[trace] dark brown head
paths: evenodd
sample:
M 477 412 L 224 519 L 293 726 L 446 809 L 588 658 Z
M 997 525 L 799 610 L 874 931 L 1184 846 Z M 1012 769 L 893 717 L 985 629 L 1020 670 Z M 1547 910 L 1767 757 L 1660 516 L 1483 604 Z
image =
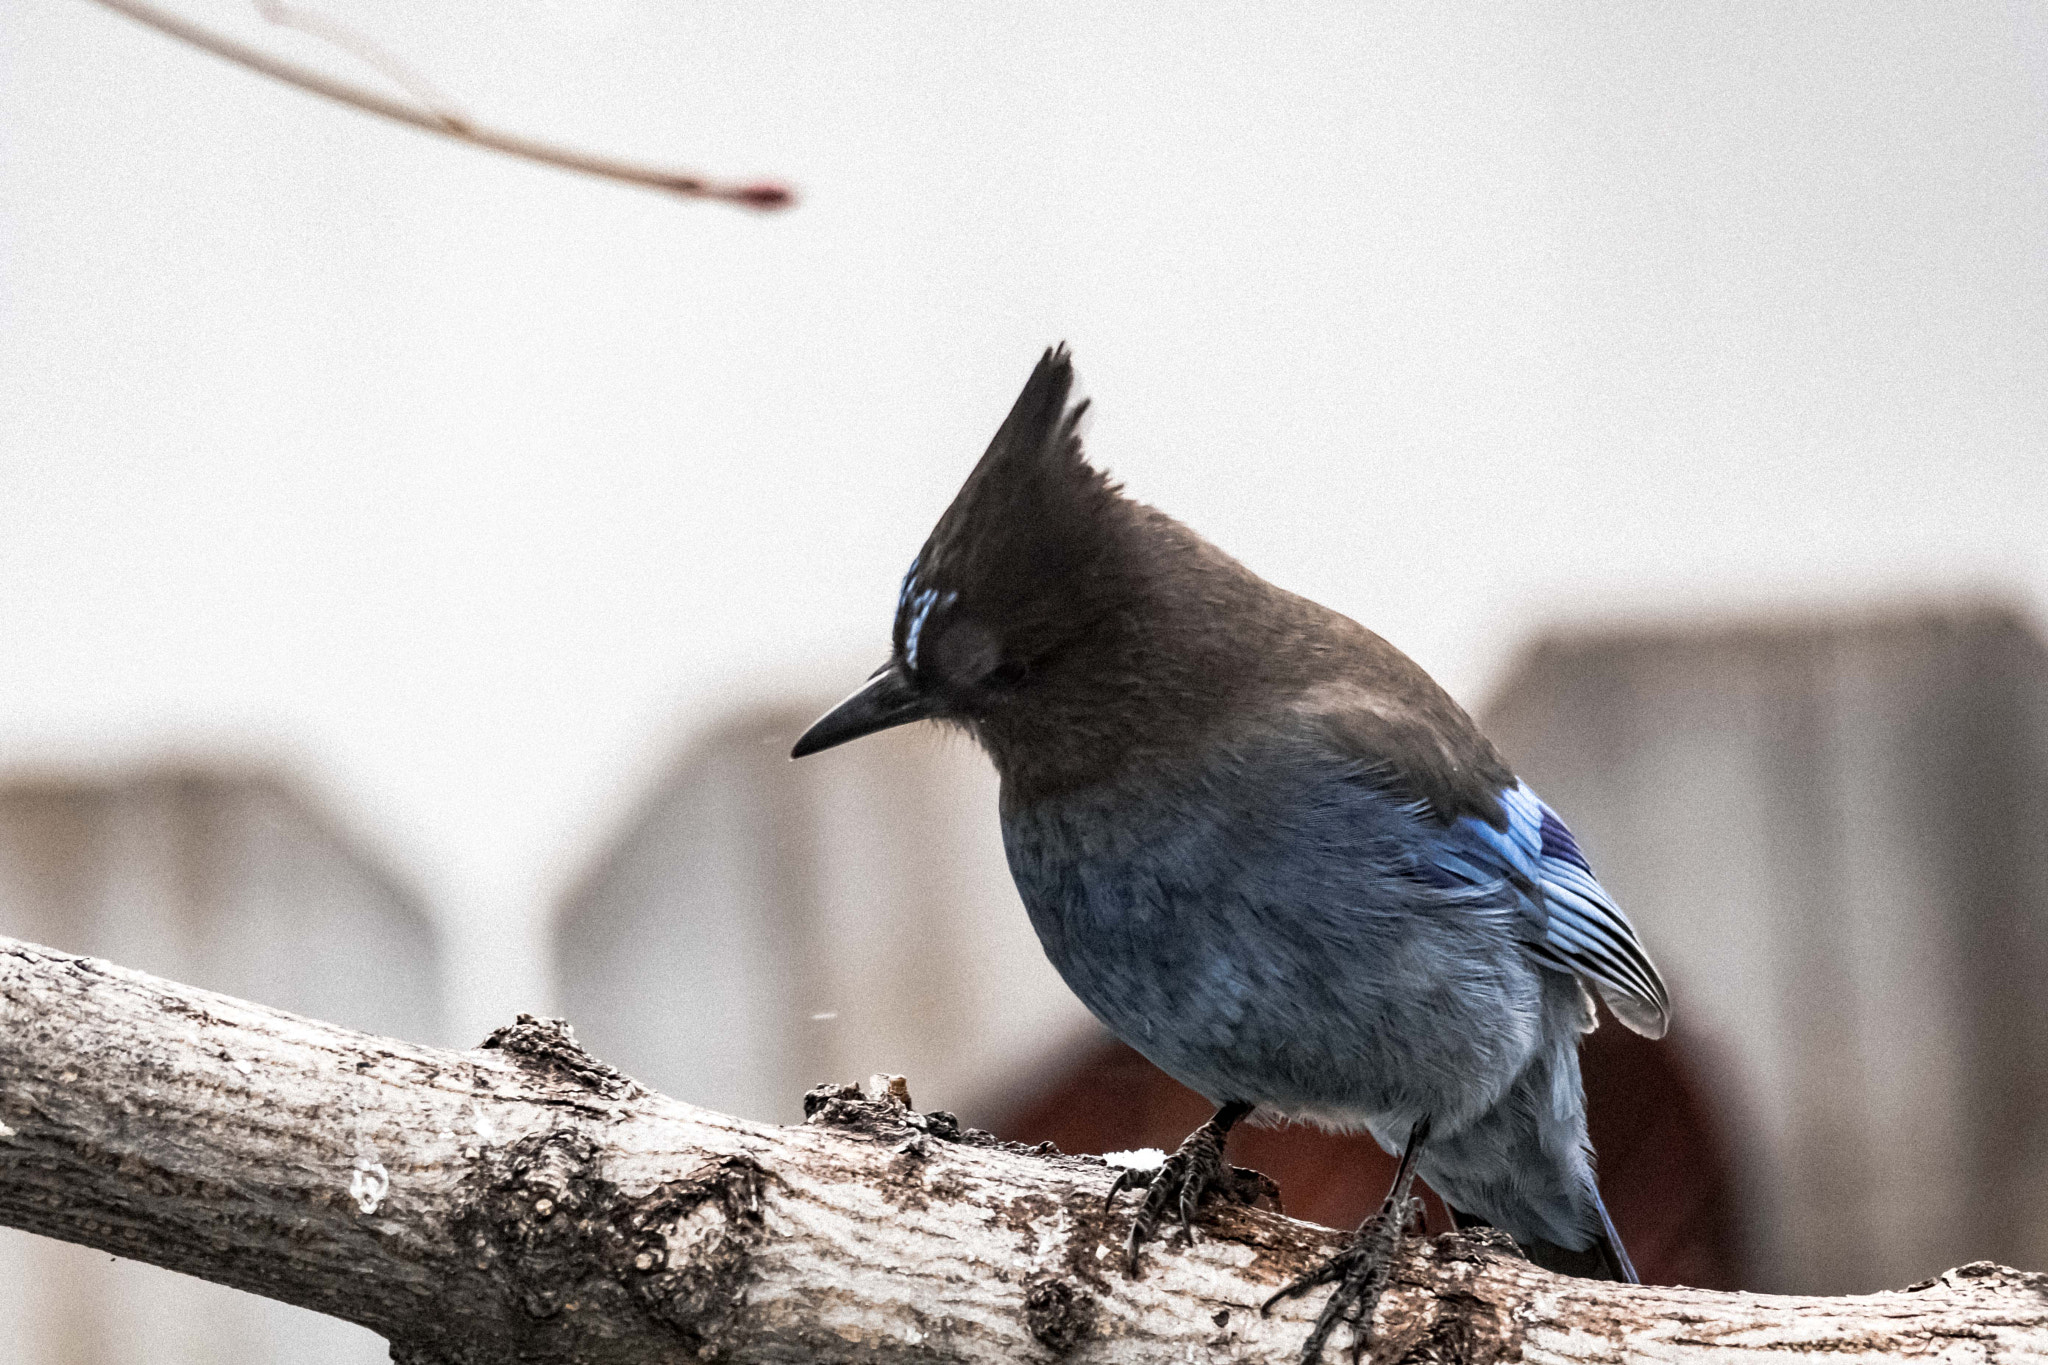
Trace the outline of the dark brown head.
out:
M 1074 380 L 1070 356 L 1063 346 L 1046 351 L 990 445 L 906 573 L 899 598 L 890 660 L 861 689 L 811 727 L 792 750 L 796 758 L 910 720 L 930 718 L 964 724 L 996 752 L 1005 734 L 1055 710 L 1085 730 L 1114 727 L 1099 703 L 1113 703 L 1139 666 L 1135 647 L 1156 612 L 1156 585 L 1164 578 L 1195 570 L 1198 562 L 1243 571 L 1168 518 L 1123 497 L 1116 485 L 1084 459 L 1078 428 L 1087 404 L 1070 402 Z M 1154 687 L 1161 683 L 1156 667 L 1144 668 Z
M 1070 403 L 1073 369 L 1063 346 L 1046 352 L 987 450 L 909 568 L 898 601 L 891 658 L 856 692 L 806 730 L 791 752 L 796 758 L 912 720 L 935 719 L 965 727 L 987 748 L 1003 777 L 1006 801 L 1030 801 L 1136 769 L 1162 773 L 1204 758 L 1209 741 L 1297 717 L 1369 767 L 1392 761 L 1446 819 L 1466 809 L 1497 817 L 1490 793 L 1506 770 L 1458 706 L 1402 653 L 1346 617 L 1269 584 L 1172 518 L 1131 500 L 1085 460 L 1077 430 L 1086 405 Z

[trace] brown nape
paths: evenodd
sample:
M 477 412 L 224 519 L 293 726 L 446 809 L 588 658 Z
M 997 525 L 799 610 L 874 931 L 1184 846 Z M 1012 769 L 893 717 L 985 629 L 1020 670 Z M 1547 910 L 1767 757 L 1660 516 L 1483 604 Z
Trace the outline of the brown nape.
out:
M 981 734 L 1015 798 L 1027 801 L 1109 779 L 1132 763 L 1168 763 L 1243 738 L 1234 731 L 1248 716 L 1281 721 L 1399 788 L 1446 822 L 1469 814 L 1499 826 L 1504 818 L 1496 795 L 1514 777 L 1465 712 L 1420 667 L 1385 640 L 1338 613 L 1273 585 L 1162 512 L 1121 498 L 1104 520 L 1117 544 L 1094 579 L 1067 592 L 1068 616 L 1056 624 L 1040 613 L 1010 638 L 1018 648 L 1042 647 L 1033 684 L 979 720 Z
M 1497 792 L 1512 777 L 1462 709 L 1399 649 L 1334 611 L 1273 586 L 1169 515 L 1129 499 L 1085 458 L 1077 428 L 1086 403 L 1070 403 L 1075 375 L 1063 347 L 1046 351 L 991 443 L 920 550 L 897 613 L 894 646 L 928 688 L 982 739 L 1005 778 L 1005 801 L 1026 803 L 1113 779 L 1125 771 L 1197 755 L 1245 717 L 1302 718 L 1304 734 L 1389 775 L 1445 822 L 1470 814 L 1501 825 Z M 973 640 L 974 649 L 948 647 L 948 631 Z

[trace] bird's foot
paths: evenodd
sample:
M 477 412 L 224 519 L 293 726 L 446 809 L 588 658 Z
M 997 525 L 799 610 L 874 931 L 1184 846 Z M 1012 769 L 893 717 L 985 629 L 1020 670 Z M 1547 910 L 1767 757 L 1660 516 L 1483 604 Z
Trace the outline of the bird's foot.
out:
M 1327 1283 L 1336 1285 L 1304 1345 L 1301 1365 L 1319 1365 L 1324 1346 L 1339 1325 L 1349 1325 L 1352 1335 L 1350 1354 L 1352 1365 L 1360 1363 L 1371 1340 L 1374 1314 L 1391 1277 L 1395 1257 L 1412 1224 L 1420 1225 L 1422 1206 L 1420 1199 L 1407 1199 L 1406 1208 L 1397 1210 L 1391 1201 L 1361 1226 L 1352 1241 L 1317 1269 L 1282 1288 L 1263 1304 L 1262 1314 L 1284 1299 L 1298 1296 Z
M 1162 1221 L 1177 1215 L 1183 1242 L 1195 1239 L 1194 1223 L 1204 1202 L 1220 1194 L 1249 1207 L 1267 1199 L 1278 1210 L 1280 1190 L 1270 1178 L 1251 1170 L 1229 1166 L 1222 1157 L 1228 1129 L 1212 1120 L 1191 1134 L 1160 1166 L 1147 1170 L 1124 1168 L 1111 1188 L 1105 1201 L 1105 1209 L 1127 1188 L 1146 1188 L 1146 1196 L 1135 1216 L 1126 1243 L 1126 1275 L 1137 1277 L 1142 1246 L 1155 1237 Z

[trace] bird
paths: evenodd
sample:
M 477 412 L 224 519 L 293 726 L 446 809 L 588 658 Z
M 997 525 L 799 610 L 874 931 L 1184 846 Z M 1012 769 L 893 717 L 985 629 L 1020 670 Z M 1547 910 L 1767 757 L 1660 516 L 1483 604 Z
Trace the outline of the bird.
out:
M 965 731 L 986 751 L 999 777 L 998 815 L 1009 869 L 1044 952 L 1068 987 L 1113 1034 L 1216 1106 L 1216 1113 L 1151 1174 L 1126 1173 L 1115 1189 L 1145 1187 L 1126 1245 L 1129 1274 L 1167 1219 L 1190 1239 L 1203 1204 L 1231 1183 L 1223 1152 L 1231 1129 L 1251 1115 L 1367 1132 L 1399 1160 L 1393 1189 L 1344 1249 L 1266 1303 L 1334 1286 L 1302 1351 L 1307 1363 L 1346 1325 L 1355 1362 L 1370 1342 L 1373 1312 L 1420 1205 L 1410 1194 L 1418 1176 L 1443 1198 L 1459 1227 L 1493 1226 L 1538 1264 L 1565 1274 L 1637 1282 L 1595 1180 L 1577 1052 L 1602 1000 L 1626 1028 L 1656 1039 L 1669 1027 L 1669 993 L 1629 919 L 1600 884 L 1565 822 L 1518 778 L 1465 711 L 1408 655 L 1344 615 L 1270 583 L 1176 519 L 1130 496 L 1084 453 L 1072 357 L 1064 344 L 1045 350 L 996 434 L 913 560 L 899 587 L 888 661 L 795 741 L 795 759 L 907 722 L 931 720 Z

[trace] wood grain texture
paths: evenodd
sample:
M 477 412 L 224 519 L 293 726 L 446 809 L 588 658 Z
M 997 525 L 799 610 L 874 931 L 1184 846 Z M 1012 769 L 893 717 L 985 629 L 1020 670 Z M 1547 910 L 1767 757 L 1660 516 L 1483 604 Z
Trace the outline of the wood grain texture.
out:
M 0 939 L 0 1222 L 100 1248 L 336 1315 L 382 1333 L 411 1365 L 676 1361 L 1293 1361 L 1316 1303 L 1256 1311 L 1272 1290 L 1338 1245 L 1341 1234 L 1253 1209 L 1217 1209 L 1194 1245 L 1152 1255 L 1135 1282 L 1114 1272 L 1129 1210 L 1103 1210 L 1112 1173 L 1097 1160 L 1023 1150 L 849 1087 L 820 1087 L 802 1127 L 745 1123 L 654 1095 L 582 1052 L 559 1024 L 524 1019 L 475 1051 L 448 1052 L 377 1038 L 16 941 Z M 1977 1263 L 1907 1291 L 1831 1301 L 1607 1285 L 1551 1277 L 1486 1237 L 1441 1237 L 1413 1246 L 1377 1321 L 1376 1361 L 1731 1362 L 1825 1355 L 1832 1363 L 1911 1357 L 1976 1362 L 2048 1361 L 2048 1278 Z

